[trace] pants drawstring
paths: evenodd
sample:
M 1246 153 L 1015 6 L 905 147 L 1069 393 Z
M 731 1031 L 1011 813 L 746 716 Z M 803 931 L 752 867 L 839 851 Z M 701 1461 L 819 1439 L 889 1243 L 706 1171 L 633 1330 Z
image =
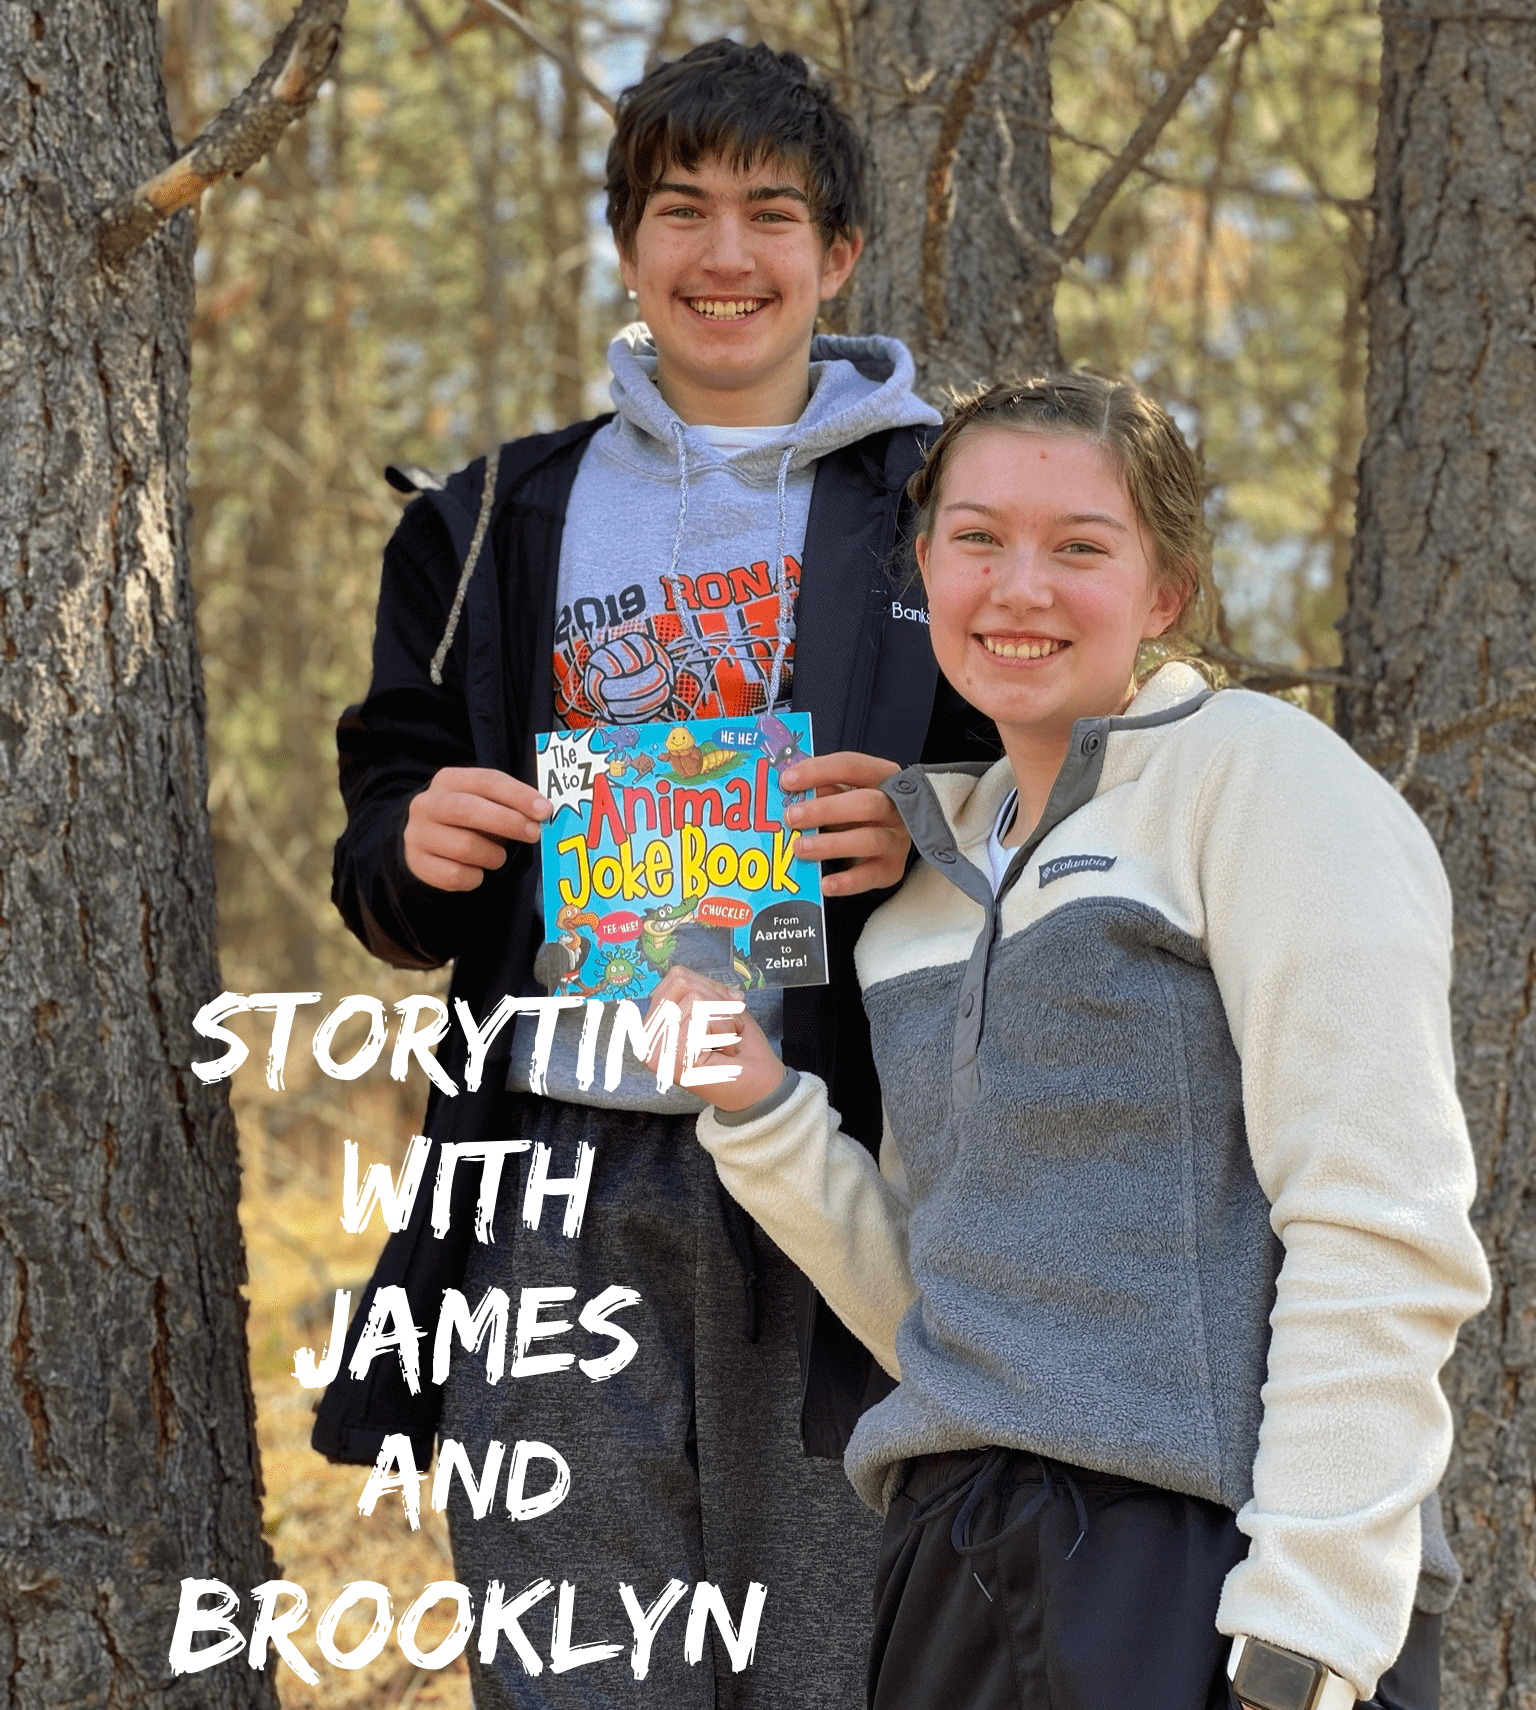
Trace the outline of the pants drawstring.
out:
M 994 1550 L 1028 1524 L 1058 1492 L 1048 1457 L 1036 1453 L 1033 1457 L 1040 1469 L 1042 1486 L 1026 1504 L 1023 1510 L 999 1532 L 978 1542 L 970 1542 L 970 1525 L 985 1495 L 1007 1462 L 1010 1451 L 999 1447 L 989 1450 L 979 1467 L 957 1475 L 916 1508 L 910 1521 L 914 1527 L 922 1526 L 959 1505 L 950 1533 L 952 1546 L 959 1557 L 969 1558 Z M 1056 1470 L 1073 1504 L 1079 1531 L 1065 1558 L 1070 1560 L 1088 1531 L 1087 1511 L 1079 1488 L 1069 1468 L 1056 1462 Z

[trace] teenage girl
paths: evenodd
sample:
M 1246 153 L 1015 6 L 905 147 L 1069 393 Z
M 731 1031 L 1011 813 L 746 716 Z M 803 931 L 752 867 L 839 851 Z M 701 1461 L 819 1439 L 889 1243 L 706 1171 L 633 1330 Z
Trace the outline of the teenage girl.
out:
M 845 1458 L 855 1488 L 886 1515 L 868 1680 L 871 1710 L 1209 1710 L 1238 1703 L 1274 1710 L 1354 1705 L 1429 1710 L 1438 1702 L 1438 1621 L 1458 1578 L 1434 1501 L 1452 1433 L 1438 1377 L 1460 1324 L 1486 1301 L 1489 1277 L 1467 1215 L 1475 1174 L 1455 1090 L 1449 1026 L 1450 900 L 1431 839 L 1398 795 L 1320 722 L 1275 698 L 1209 687 L 1188 664 L 1167 663 L 1136 687 L 1138 653 L 1185 622 L 1210 573 L 1198 467 L 1168 415 L 1134 387 L 1075 372 L 989 390 L 957 410 L 912 485 L 934 652 L 948 681 L 998 725 L 1007 758 L 990 767 L 908 768 L 885 782 L 921 859 L 864 930 L 856 954 L 887 1114 L 879 1162 L 841 1132 L 820 1081 L 784 1069 L 749 1019 L 701 1064 L 741 1071 L 713 1087 L 698 1130 L 725 1183 L 900 1383 L 860 1421 Z M 725 989 L 677 970 L 656 998 L 721 1000 Z

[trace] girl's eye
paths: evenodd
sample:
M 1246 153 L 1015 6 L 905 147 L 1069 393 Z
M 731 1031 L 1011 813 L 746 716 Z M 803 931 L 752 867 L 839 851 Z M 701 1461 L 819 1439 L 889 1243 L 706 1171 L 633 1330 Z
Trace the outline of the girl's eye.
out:
M 985 530 L 979 529 L 973 529 L 964 531 L 956 535 L 955 539 L 960 542 L 988 545 L 993 545 L 997 544 L 995 537 Z
M 1058 550 L 1068 555 L 1104 555 L 1106 549 L 1096 543 L 1087 541 L 1071 541 Z

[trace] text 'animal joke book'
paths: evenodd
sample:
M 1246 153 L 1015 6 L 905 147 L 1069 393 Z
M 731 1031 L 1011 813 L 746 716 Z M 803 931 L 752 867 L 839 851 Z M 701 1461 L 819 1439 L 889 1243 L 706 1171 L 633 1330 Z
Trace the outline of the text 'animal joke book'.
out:
M 813 753 L 810 714 L 785 711 L 744 718 L 600 727 L 538 736 L 538 787 L 555 808 L 541 832 L 546 959 L 554 956 L 555 995 L 635 1000 L 649 993 L 673 963 L 741 988 L 826 983 L 825 929 L 818 863 L 796 859 L 799 834 L 783 823 L 783 809 L 799 797 L 780 788 L 780 772 Z

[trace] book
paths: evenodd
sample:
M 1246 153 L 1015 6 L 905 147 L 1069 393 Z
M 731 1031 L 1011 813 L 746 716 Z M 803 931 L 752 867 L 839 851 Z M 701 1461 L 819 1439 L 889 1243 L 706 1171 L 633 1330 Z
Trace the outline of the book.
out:
M 739 988 L 826 983 L 825 925 L 818 863 L 796 859 L 799 834 L 783 823 L 783 808 L 800 797 L 781 789 L 782 770 L 813 753 L 810 714 L 784 711 L 743 718 L 610 726 L 538 735 L 537 786 L 555 807 L 541 834 L 546 951 L 540 955 L 557 996 L 643 999 L 675 963 Z

